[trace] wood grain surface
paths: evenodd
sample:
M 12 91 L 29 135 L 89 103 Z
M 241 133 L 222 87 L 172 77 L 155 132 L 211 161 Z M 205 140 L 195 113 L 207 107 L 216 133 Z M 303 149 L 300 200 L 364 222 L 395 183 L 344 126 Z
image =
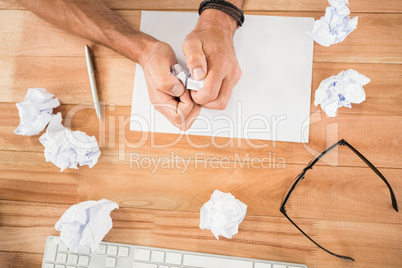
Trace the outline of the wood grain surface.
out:
M 343 42 L 327 48 L 314 44 L 314 55 L 309 143 L 305 144 L 254 140 L 183 136 L 129 131 L 129 119 L 136 64 L 109 49 L 64 32 L 39 18 L 13 0 L 0 0 L 0 268 L 41 268 L 46 236 L 59 234 L 54 228 L 55 223 L 69 206 L 84 201 L 106 198 L 118 202 L 121 208 L 112 212 L 113 227 L 104 240 L 115 242 L 289 262 L 304 263 L 310 267 L 402 267 L 402 214 L 393 211 L 388 188 L 359 158 L 346 148 L 339 148 L 332 157 L 328 156 L 308 173 L 292 195 L 287 206 L 288 213 L 301 228 L 320 244 L 334 252 L 354 257 L 355 263 L 342 261 L 318 249 L 284 218 L 279 210 L 282 199 L 294 179 L 311 159 L 337 140 L 344 138 L 379 168 L 393 187 L 398 203 L 402 207 L 402 88 L 402 2 L 398 0 L 350 0 L 351 17 L 359 16 L 358 28 Z M 13 131 L 20 123 L 15 103 L 23 101 L 27 88 L 44 87 L 59 98 L 62 105 L 54 110 L 62 113 L 65 125 L 74 130 L 80 130 L 97 138 L 102 154 L 97 165 L 91 169 L 86 166 L 78 170 L 68 169 L 62 172 L 51 163 L 47 163 L 37 136 L 28 137 L 15 135 Z M 370 78 L 371 82 L 365 86 L 367 101 L 349 108 L 340 108 L 336 118 L 328 118 L 320 108 L 313 105 L 315 91 L 323 79 L 347 69 L 354 69 Z M 248 205 L 247 215 L 233 239 L 215 239 L 211 232 L 199 229 L 199 210 L 215 189 L 231 193 Z M 313 17 L 317 19 L 324 15 L 327 0 L 247 0 L 243 8 L 247 14 Z M 108 4 L 135 28 L 139 29 L 141 10 L 196 11 L 200 1 L 106 0 Z M 104 120 L 98 121 L 93 106 L 82 46 L 88 43 L 94 50 L 99 92 Z M 157 165 L 157 161 L 163 161 L 165 166 Z

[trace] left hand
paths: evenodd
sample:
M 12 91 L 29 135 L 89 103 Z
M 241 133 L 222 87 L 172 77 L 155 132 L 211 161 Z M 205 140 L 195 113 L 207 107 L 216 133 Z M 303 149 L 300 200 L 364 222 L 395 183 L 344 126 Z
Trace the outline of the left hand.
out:
M 193 77 L 197 80 L 201 80 L 205 78 L 204 88 L 198 91 L 191 91 L 191 96 L 194 101 L 205 108 L 223 110 L 227 107 L 232 90 L 239 80 L 241 76 L 241 71 L 235 53 L 233 42 L 233 35 L 237 28 L 237 23 L 233 18 L 219 10 L 209 9 L 203 11 L 195 28 L 190 34 L 188 34 L 183 45 L 183 50 L 187 64 Z
M 166 117 L 173 125 L 182 130 L 188 130 L 197 117 L 201 109 L 199 105 L 193 102 L 190 95 L 189 90 L 185 89 L 183 85 L 170 71 L 172 66 L 177 63 L 176 57 L 174 51 L 168 44 L 155 40 L 150 46 L 147 53 L 142 53 L 144 54 L 140 61 L 140 63 L 143 68 L 148 90 L 150 100 L 156 110 Z

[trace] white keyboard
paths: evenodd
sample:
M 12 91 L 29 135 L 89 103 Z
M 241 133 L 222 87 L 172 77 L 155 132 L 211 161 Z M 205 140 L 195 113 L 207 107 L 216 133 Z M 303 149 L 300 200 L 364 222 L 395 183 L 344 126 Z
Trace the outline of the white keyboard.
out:
M 58 237 L 50 235 L 47 239 L 42 268 L 102 268 L 106 267 L 127 268 L 227 268 L 307 268 L 307 265 L 271 261 L 242 258 L 226 256 L 174 250 L 166 249 L 114 243 L 106 242 L 101 243 L 95 252 L 91 252 L 89 247 L 80 248 L 77 253 L 69 252 L 67 247 L 63 245 L 57 244 Z

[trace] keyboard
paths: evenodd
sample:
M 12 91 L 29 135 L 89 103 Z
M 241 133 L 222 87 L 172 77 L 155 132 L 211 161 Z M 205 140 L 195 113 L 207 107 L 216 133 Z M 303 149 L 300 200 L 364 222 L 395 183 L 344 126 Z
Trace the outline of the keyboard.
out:
M 127 268 L 227 268 L 307 268 L 307 265 L 271 261 L 227 256 L 175 250 L 107 242 L 102 242 L 98 247 L 95 252 L 91 252 L 89 247 L 83 247 L 79 249 L 77 253 L 70 252 L 66 246 L 57 243 L 59 238 L 55 236 L 48 236 L 46 243 L 42 268 L 102 268 L 106 267 Z

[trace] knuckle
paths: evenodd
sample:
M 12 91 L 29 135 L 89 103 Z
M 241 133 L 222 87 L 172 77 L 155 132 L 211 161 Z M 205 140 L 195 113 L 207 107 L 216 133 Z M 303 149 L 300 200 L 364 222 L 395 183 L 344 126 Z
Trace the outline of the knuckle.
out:
M 187 60 L 188 65 L 190 66 L 194 66 L 201 63 L 203 61 L 204 57 L 204 55 L 200 53 L 198 53 L 194 54 L 188 55 Z
M 170 92 L 173 87 L 173 85 L 168 81 L 164 79 L 163 79 L 156 81 L 156 86 L 157 86 L 159 90 L 166 92 Z
M 224 100 L 217 100 L 216 104 L 215 105 L 216 109 L 219 110 L 225 110 L 228 104 L 228 102 Z
M 219 61 L 220 69 L 225 70 L 229 69 L 229 67 L 232 68 L 230 63 L 228 59 L 228 58 L 223 55 L 218 55 L 217 58 L 218 63 Z
M 242 72 L 240 68 L 238 66 L 237 71 L 237 77 L 240 79 L 242 76 Z
M 241 78 L 242 76 L 242 72 L 240 68 L 238 68 L 240 67 L 236 68 L 235 75 L 234 77 L 237 83 Z
M 219 91 L 214 91 L 210 92 L 205 98 L 205 102 L 203 103 L 205 103 L 216 100 L 217 99 L 219 95 Z
M 182 122 L 182 118 L 179 114 L 175 114 L 177 115 L 172 116 L 171 121 L 172 119 L 173 123 L 177 124 L 178 125 L 183 125 L 181 124 Z
M 200 41 L 196 38 L 195 38 L 193 34 L 188 34 L 186 37 L 182 46 L 183 51 L 185 51 L 191 47 L 195 45 L 198 45 L 196 44 Z
M 216 92 L 212 92 L 211 96 L 211 100 L 213 100 L 217 99 L 219 95 L 219 91 L 214 91 Z

